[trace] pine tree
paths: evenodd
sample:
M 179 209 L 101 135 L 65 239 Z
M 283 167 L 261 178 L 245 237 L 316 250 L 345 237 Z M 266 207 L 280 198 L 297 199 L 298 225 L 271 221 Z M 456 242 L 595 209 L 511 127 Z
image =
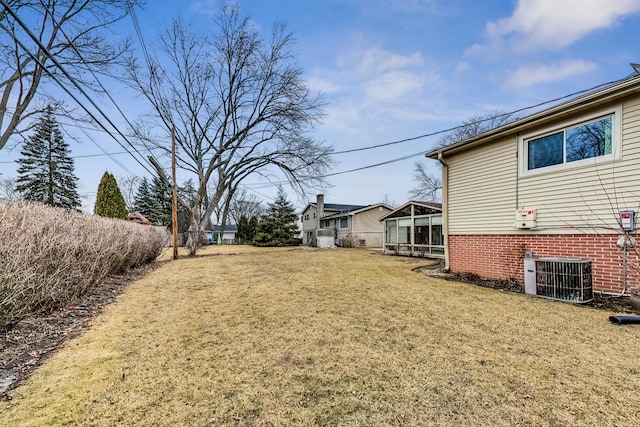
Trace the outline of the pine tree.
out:
M 256 246 L 289 246 L 298 244 L 297 233 L 298 235 L 297 215 L 293 206 L 287 199 L 283 189 L 279 188 L 277 196 L 274 202 L 268 205 L 267 213 L 261 219 L 258 223 L 256 233 L 252 243 Z
M 126 204 L 123 197 L 116 180 L 114 176 L 108 172 L 105 172 L 99 184 L 96 199 L 94 214 L 99 216 L 123 219 L 128 220 L 128 213 L 126 208 Z
M 151 185 L 150 190 L 153 203 L 154 214 L 153 215 L 154 219 L 153 224 L 166 226 L 170 224 L 171 220 L 171 212 L 172 206 L 171 193 L 170 189 L 158 176 L 154 176 Z
M 188 179 L 183 185 L 178 187 L 177 191 L 180 198 L 190 204 L 191 204 L 192 200 L 196 195 L 196 190 L 192 179 Z M 178 232 L 185 233 L 189 232 L 190 224 L 190 216 L 185 207 L 178 203 L 177 215 L 178 219 Z
M 135 204 L 135 210 L 145 216 L 150 222 L 155 223 L 153 216 L 154 210 L 153 201 L 148 179 L 145 176 L 140 183 L 137 190 L 134 200 Z
M 240 244 L 244 244 L 249 241 L 248 235 L 249 229 L 249 222 L 246 216 L 242 215 L 237 223 L 237 227 L 236 238 Z
M 249 220 L 246 238 L 248 242 L 252 242 L 255 237 L 257 231 L 258 221 L 258 217 L 256 216 L 252 216 Z
M 16 181 L 16 190 L 24 199 L 41 202 L 54 206 L 72 209 L 78 209 L 81 205 L 77 187 L 78 178 L 74 174 L 74 162 L 70 155 L 69 145 L 64 141 L 60 128 L 53 114 L 53 108 L 49 106 L 35 127 L 35 132 L 24 144 L 18 164 L 18 177 Z

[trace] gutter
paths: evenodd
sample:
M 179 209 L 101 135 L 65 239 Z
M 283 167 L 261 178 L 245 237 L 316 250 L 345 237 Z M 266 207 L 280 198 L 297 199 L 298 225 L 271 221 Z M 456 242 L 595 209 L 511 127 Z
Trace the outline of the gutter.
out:
M 603 103 L 627 96 L 640 91 L 640 75 L 624 81 L 616 85 L 610 86 L 599 91 L 582 96 L 514 121 L 503 126 L 443 148 L 436 149 L 426 153 L 425 157 L 439 160 L 442 153 L 452 153 L 464 150 L 472 147 L 507 135 L 515 131 L 519 131 L 528 126 L 536 124 L 541 121 L 552 118 L 559 115 L 572 113 L 596 103 Z

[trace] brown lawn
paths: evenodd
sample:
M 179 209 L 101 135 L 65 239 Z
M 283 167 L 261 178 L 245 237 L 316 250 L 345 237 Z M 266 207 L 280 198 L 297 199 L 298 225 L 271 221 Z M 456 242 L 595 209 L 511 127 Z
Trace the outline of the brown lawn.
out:
M 202 251 L 202 256 L 168 263 L 135 283 L 96 319 L 91 329 L 56 353 L 21 386 L 11 393 L 13 400 L 0 403 L 0 426 L 84 425 L 89 426 L 326 425 L 549 425 L 640 426 L 640 325 L 610 325 L 607 312 L 427 277 L 411 270 L 428 261 L 387 256 L 363 250 L 258 249 L 249 247 L 212 247 Z

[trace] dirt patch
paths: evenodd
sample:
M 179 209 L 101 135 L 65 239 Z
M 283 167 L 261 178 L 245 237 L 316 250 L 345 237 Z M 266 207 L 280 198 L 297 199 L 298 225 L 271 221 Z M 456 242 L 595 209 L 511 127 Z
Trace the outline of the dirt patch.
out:
M 498 290 L 518 293 L 524 293 L 524 286 L 515 280 L 507 280 L 487 279 L 471 273 L 449 273 L 442 270 L 442 263 L 414 268 L 413 270 L 433 277 L 439 277 L 448 280 L 466 283 Z M 621 313 L 634 315 L 636 314 L 640 315 L 640 310 L 632 306 L 629 296 L 620 297 L 596 293 L 594 293 L 594 299 L 588 303 L 578 304 L 579 305 L 586 306 L 617 313 Z
M 163 262 L 157 262 L 152 264 L 133 269 L 123 275 L 110 278 L 86 294 L 70 304 L 47 314 L 31 316 L 21 321 L 9 330 L 0 334 L 0 400 L 9 398 L 7 392 L 13 388 L 43 362 L 47 355 L 60 346 L 68 339 L 75 336 L 83 330 L 90 326 L 91 319 L 101 312 L 105 306 L 112 302 L 116 297 L 122 293 L 128 284 L 160 266 Z

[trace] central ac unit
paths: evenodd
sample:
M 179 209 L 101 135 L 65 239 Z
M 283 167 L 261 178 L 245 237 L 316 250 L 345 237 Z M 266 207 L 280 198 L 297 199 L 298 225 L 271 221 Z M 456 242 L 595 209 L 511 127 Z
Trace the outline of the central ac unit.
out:
M 551 299 L 577 303 L 585 303 L 593 300 L 592 275 L 591 261 L 587 259 L 548 257 L 534 258 L 529 256 L 525 258 L 525 293 Z

